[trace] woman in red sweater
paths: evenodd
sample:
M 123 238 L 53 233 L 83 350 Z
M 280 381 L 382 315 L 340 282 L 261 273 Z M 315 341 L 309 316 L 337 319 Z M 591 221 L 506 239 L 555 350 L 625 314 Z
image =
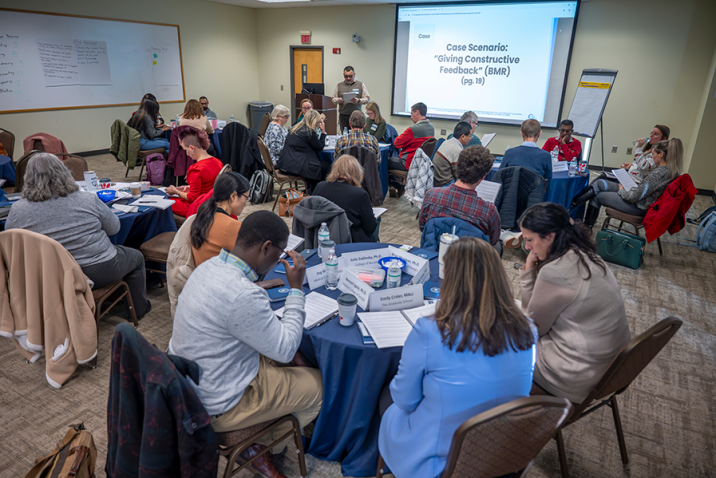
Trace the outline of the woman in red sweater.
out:
M 181 198 L 176 200 L 172 208 L 173 212 L 178 216 L 186 217 L 189 206 L 200 196 L 210 191 L 213 187 L 215 180 L 224 164 L 220 160 L 208 154 L 206 150 L 210 144 L 209 138 L 205 131 L 194 128 L 188 128 L 179 134 L 180 144 L 188 156 L 196 162 L 187 170 L 186 179 L 188 185 L 181 188 L 170 186 L 166 188 L 166 194 L 177 195 Z

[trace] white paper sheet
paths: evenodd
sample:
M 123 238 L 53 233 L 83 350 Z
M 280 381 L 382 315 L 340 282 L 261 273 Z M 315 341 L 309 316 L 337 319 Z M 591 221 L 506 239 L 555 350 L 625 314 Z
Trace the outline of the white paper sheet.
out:
M 165 199 L 155 195 L 149 195 L 141 198 L 129 204 L 131 206 L 148 206 L 163 210 L 164 210 L 170 207 L 174 204 L 174 201 L 167 199 Z
M 619 169 L 617 170 L 612 170 L 615 176 L 619 181 L 624 188 L 624 189 L 629 190 L 638 186 L 634 181 L 629 173 L 624 169 Z
M 72 39 L 36 39 L 36 45 L 38 54 L 43 73 L 45 87 L 79 85 L 79 77 L 77 59 L 76 53 Z
M 487 147 L 494 138 L 495 137 L 497 133 L 490 133 L 488 134 L 484 134 L 482 139 L 481 142 L 483 147 Z
M 85 86 L 108 85 L 112 85 L 108 54 L 106 42 L 102 41 L 97 41 L 81 40 L 75 39 L 74 44 L 76 52 L 80 85 Z
M 342 97 L 345 103 L 347 103 L 357 96 L 358 95 L 354 92 L 347 92 L 342 94 Z
M 477 196 L 486 201 L 494 203 L 500 191 L 502 184 L 490 181 L 483 180 L 475 189 Z
M 386 208 L 374 207 L 372 208 L 374 216 L 377 219 L 384 214 L 387 210 Z
M 422 317 L 430 317 L 434 315 L 437 303 L 433 301 L 431 304 L 425 305 L 421 307 L 417 307 L 412 309 L 403 310 L 402 313 L 412 326 L 414 326 L 417 320 Z
M 359 318 L 369 331 L 378 348 L 402 347 L 412 329 L 412 327 L 400 311 L 392 312 L 368 312 L 358 313 Z
M 304 329 L 310 329 L 318 325 L 335 316 L 338 312 L 338 304 L 336 300 L 316 292 L 311 292 L 305 296 L 305 306 L 306 318 L 304 324 Z M 283 317 L 284 306 L 275 312 L 278 317 Z

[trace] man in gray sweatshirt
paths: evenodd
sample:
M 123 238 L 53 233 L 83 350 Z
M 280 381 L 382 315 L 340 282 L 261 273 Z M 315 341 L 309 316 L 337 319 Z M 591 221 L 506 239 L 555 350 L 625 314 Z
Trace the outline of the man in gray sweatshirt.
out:
M 292 361 L 300 345 L 305 318 L 303 286 L 306 262 L 298 253 L 290 252 L 294 267 L 282 260 L 291 289 L 285 303 L 283 318 L 279 319 L 272 311 L 267 293 L 253 282 L 275 267 L 287 243 L 289 231 L 284 221 L 271 211 L 257 211 L 248 216 L 243 223 L 232 252 L 222 249 L 220 255 L 203 263 L 192 273 L 179 297 L 168 352 L 197 362 L 201 369 L 201 379 L 195 388 L 206 410 L 212 417 L 211 425 L 217 433 L 238 430 L 292 413 L 303 427 L 317 416 L 322 404 L 322 384 L 319 371 L 308 367 L 278 366 L 276 362 L 285 363 Z M 283 477 L 274 466 L 269 452 L 252 463 L 255 472 L 276 478 Z M 270 435 L 244 452 L 244 459 L 258 455 L 274 437 Z M 283 435 L 289 427 L 275 429 L 275 436 Z M 283 449 L 285 442 L 274 449 Z

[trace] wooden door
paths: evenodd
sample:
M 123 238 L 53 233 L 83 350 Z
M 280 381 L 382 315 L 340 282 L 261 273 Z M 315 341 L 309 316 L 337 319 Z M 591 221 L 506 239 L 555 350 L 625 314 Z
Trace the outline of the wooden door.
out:
M 323 53 L 322 49 L 296 48 L 293 51 L 293 89 L 294 95 L 301 92 L 303 83 L 323 83 Z

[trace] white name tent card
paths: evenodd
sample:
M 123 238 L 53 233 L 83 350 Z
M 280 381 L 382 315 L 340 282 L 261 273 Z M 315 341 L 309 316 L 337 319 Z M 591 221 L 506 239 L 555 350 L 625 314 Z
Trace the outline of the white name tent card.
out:
M 420 272 L 423 267 L 428 261 L 425 259 L 400 249 L 393 246 L 389 246 L 387 256 L 394 256 L 405 260 L 406 266 L 402 271 L 410 275 L 414 276 Z
M 343 270 L 341 273 L 341 277 L 337 288 L 342 292 L 354 295 L 357 299 L 357 303 L 363 310 L 368 310 L 370 296 L 374 291 L 374 289 L 359 279 L 358 277 L 347 270 Z
M 633 179 L 628 171 L 624 169 L 614 169 L 613 172 L 615 176 L 619 181 L 624 188 L 624 189 L 629 190 L 633 188 L 637 187 L 637 185 Z
M 502 184 L 490 181 L 482 180 L 475 190 L 476 194 L 482 199 L 486 201 L 494 203 L 500 191 Z
M 422 285 L 418 284 L 395 288 L 378 290 L 371 293 L 369 299 L 369 310 L 374 312 L 379 311 L 390 311 L 418 307 L 423 305 L 423 289 Z
M 425 263 L 418 273 L 415 274 L 413 278 L 410 282 L 410 285 L 419 284 L 421 285 L 428 281 L 430 277 L 430 265 L 427 259 Z
M 326 277 L 325 263 L 322 263 L 315 266 L 306 269 L 306 280 L 311 290 L 314 290 L 325 285 Z M 344 270 L 342 258 L 338 258 L 338 271 Z
M 341 258 L 345 267 L 364 267 L 368 266 L 375 267 L 380 267 L 378 261 L 380 259 L 389 255 L 389 248 L 376 249 L 353 252 L 342 253 Z
M 553 172 L 569 171 L 569 162 L 565 161 L 558 161 L 552 163 L 552 168 Z

